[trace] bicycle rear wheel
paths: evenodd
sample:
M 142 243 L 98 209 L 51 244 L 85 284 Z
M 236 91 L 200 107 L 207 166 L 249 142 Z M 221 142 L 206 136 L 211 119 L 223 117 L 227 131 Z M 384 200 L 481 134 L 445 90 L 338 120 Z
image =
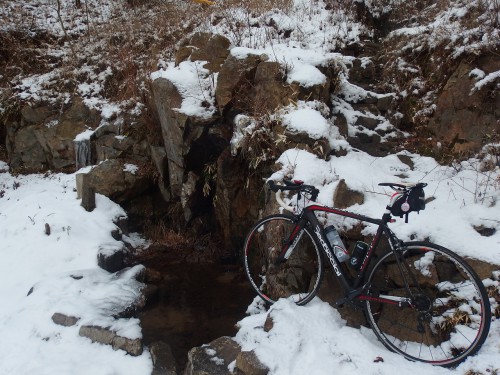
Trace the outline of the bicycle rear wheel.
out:
M 368 274 L 367 281 L 370 285 L 369 300 L 365 301 L 365 310 L 368 322 L 378 338 L 387 348 L 404 356 L 408 359 L 447 367 L 454 366 L 463 361 L 467 356 L 475 354 L 484 342 L 488 334 L 491 320 L 491 309 L 486 289 L 477 275 L 463 259 L 446 248 L 426 242 L 411 242 L 403 245 L 400 259 L 403 265 L 401 271 L 395 254 L 391 252 L 383 254 Z M 398 301 L 393 304 L 381 302 L 378 298 L 392 299 L 401 301 L 400 297 L 408 298 L 409 303 L 401 307 Z M 409 287 L 405 288 L 405 279 Z
M 280 298 L 289 298 L 299 305 L 303 305 L 307 303 L 316 295 L 322 280 L 324 268 L 322 256 L 309 228 L 304 228 L 302 233 L 298 233 L 299 238 L 297 243 L 288 259 L 278 265 L 274 264 L 276 259 L 293 232 L 298 229 L 292 216 L 279 214 L 266 217 L 256 223 L 249 233 L 245 241 L 243 259 L 246 273 L 252 287 L 262 299 L 269 303 L 274 303 Z

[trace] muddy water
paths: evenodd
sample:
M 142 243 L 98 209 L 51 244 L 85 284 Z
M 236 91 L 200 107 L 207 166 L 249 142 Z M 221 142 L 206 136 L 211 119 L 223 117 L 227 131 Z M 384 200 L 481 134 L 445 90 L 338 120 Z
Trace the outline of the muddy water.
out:
M 193 347 L 202 345 L 222 336 L 234 336 L 237 331 L 235 324 L 245 316 L 246 309 L 254 297 L 241 267 L 233 265 L 224 265 L 208 263 L 175 263 L 177 264 L 151 265 L 147 266 L 161 272 L 163 277 L 159 285 L 158 300 L 146 308 L 140 316 L 144 340 L 146 345 L 159 340 L 166 342 L 171 346 L 179 373 L 184 369 L 187 361 L 187 352 Z

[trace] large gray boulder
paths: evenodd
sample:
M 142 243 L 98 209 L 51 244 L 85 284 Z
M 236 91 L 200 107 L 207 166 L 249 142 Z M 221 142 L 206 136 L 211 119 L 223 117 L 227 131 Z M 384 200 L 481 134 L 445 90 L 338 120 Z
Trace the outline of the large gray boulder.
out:
M 89 325 L 81 325 L 79 332 L 80 336 L 89 338 L 91 341 L 107 345 L 111 345 L 114 350 L 123 350 L 133 356 L 138 356 L 142 354 L 143 350 L 143 343 L 141 338 L 133 339 L 120 336 L 118 334 L 108 327 L 104 327 Z
M 235 361 L 240 351 L 239 345 L 232 339 L 228 337 L 221 337 L 209 343 L 209 344 L 193 348 L 188 352 L 188 362 L 183 375 L 231 375 L 234 373 L 227 367 L 234 361 Z
M 151 182 L 148 176 L 143 174 L 139 168 L 136 172 L 126 169 L 126 161 L 119 159 L 109 159 L 92 168 L 89 173 L 90 185 L 94 188 L 95 192 L 106 196 L 118 203 L 122 203 L 141 195 L 150 186 Z

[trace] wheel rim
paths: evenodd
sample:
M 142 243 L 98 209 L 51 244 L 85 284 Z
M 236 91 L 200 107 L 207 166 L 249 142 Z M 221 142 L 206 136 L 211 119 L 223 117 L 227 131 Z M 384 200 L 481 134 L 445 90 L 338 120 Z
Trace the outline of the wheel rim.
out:
M 288 238 L 296 226 L 290 218 L 282 217 L 272 217 L 259 223 L 249 235 L 245 245 L 244 262 L 247 276 L 253 288 L 267 302 L 274 303 L 280 298 L 289 298 L 297 304 L 305 304 L 313 298 L 319 286 L 322 266 L 319 251 L 309 232 L 305 230 L 288 260 L 276 266 L 274 262 L 282 247 L 284 242 Z
M 409 359 L 439 365 L 450 365 L 458 363 L 477 350 L 482 343 L 485 321 L 488 316 L 484 295 L 470 271 L 447 253 L 439 249 L 417 246 L 407 248 L 404 256 L 419 285 L 418 287 L 413 280 L 409 282 L 412 295 L 408 295 L 403 286 L 403 279 L 397 266 L 395 257 L 392 253 L 385 256 L 371 273 L 369 279 L 372 284 L 372 293 L 394 295 L 412 298 L 412 308 L 401 308 L 396 305 L 383 304 L 377 301 L 366 301 L 367 317 L 380 340 L 390 349 L 403 355 Z

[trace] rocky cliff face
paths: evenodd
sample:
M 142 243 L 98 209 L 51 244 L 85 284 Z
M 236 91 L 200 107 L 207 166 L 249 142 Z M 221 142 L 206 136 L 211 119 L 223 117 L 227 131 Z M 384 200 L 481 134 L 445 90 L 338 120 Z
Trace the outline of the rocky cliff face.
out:
M 438 138 L 449 145 L 457 153 L 466 153 L 479 150 L 486 138 L 500 131 L 500 96 L 494 82 L 484 82 L 487 87 L 482 87 L 481 80 L 488 75 L 500 70 L 500 61 L 496 55 L 487 54 L 470 61 L 464 58 L 458 65 L 447 81 L 437 100 L 435 112 L 428 125 Z
M 268 56 L 250 54 L 242 58 L 230 54 L 230 41 L 222 36 L 198 32 L 183 42 L 175 55 L 176 65 L 186 61 L 200 61 L 213 77 L 217 75 L 214 97 L 215 110 L 208 116 L 189 115 L 179 110 L 184 99 L 175 83 L 161 76 L 151 83 L 156 121 L 147 121 L 143 117 L 130 114 L 106 117 L 87 107 L 77 95 L 61 109 L 41 103 L 22 106 L 19 111 L 5 120 L 5 138 L 10 164 L 13 169 L 31 171 L 61 170 L 72 171 L 86 165 L 96 165 L 90 172 L 95 189 L 122 204 L 136 217 L 161 217 L 175 207 L 179 217 L 169 219 L 198 233 L 218 230 L 228 248 L 237 248 L 241 243 L 244 231 L 256 218 L 265 201 L 262 178 L 270 175 L 275 158 L 288 147 L 306 148 L 324 159 L 343 153 L 341 149 L 332 150 L 326 139 L 313 139 L 305 133 L 290 131 L 274 113 L 279 109 L 299 101 L 322 104 L 343 137 L 353 146 L 373 154 L 384 154 L 395 150 L 399 134 L 398 127 L 406 129 L 408 125 L 401 118 L 393 94 L 380 93 L 377 69 L 362 56 L 372 50 L 357 51 L 358 57 L 343 57 L 317 67 L 327 78 L 325 83 L 305 87 L 296 82 L 287 82 L 287 65 L 270 60 Z M 479 150 L 483 137 L 498 132 L 499 96 L 494 87 L 495 81 L 480 83 L 482 77 L 500 68 L 494 55 L 485 55 L 471 62 L 465 59 L 456 66 L 440 93 L 434 108 L 435 114 L 426 125 L 437 138 L 457 152 Z M 347 106 L 357 115 L 349 117 L 342 109 Z M 252 134 L 244 131 L 247 126 L 258 127 Z M 346 85 L 356 88 L 356 96 L 345 89 Z M 469 74 L 475 65 L 480 67 L 476 76 Z M 383 139 L 390 132 L 392 137 Z M 378 126 L 387 122 L 388 126 Z

